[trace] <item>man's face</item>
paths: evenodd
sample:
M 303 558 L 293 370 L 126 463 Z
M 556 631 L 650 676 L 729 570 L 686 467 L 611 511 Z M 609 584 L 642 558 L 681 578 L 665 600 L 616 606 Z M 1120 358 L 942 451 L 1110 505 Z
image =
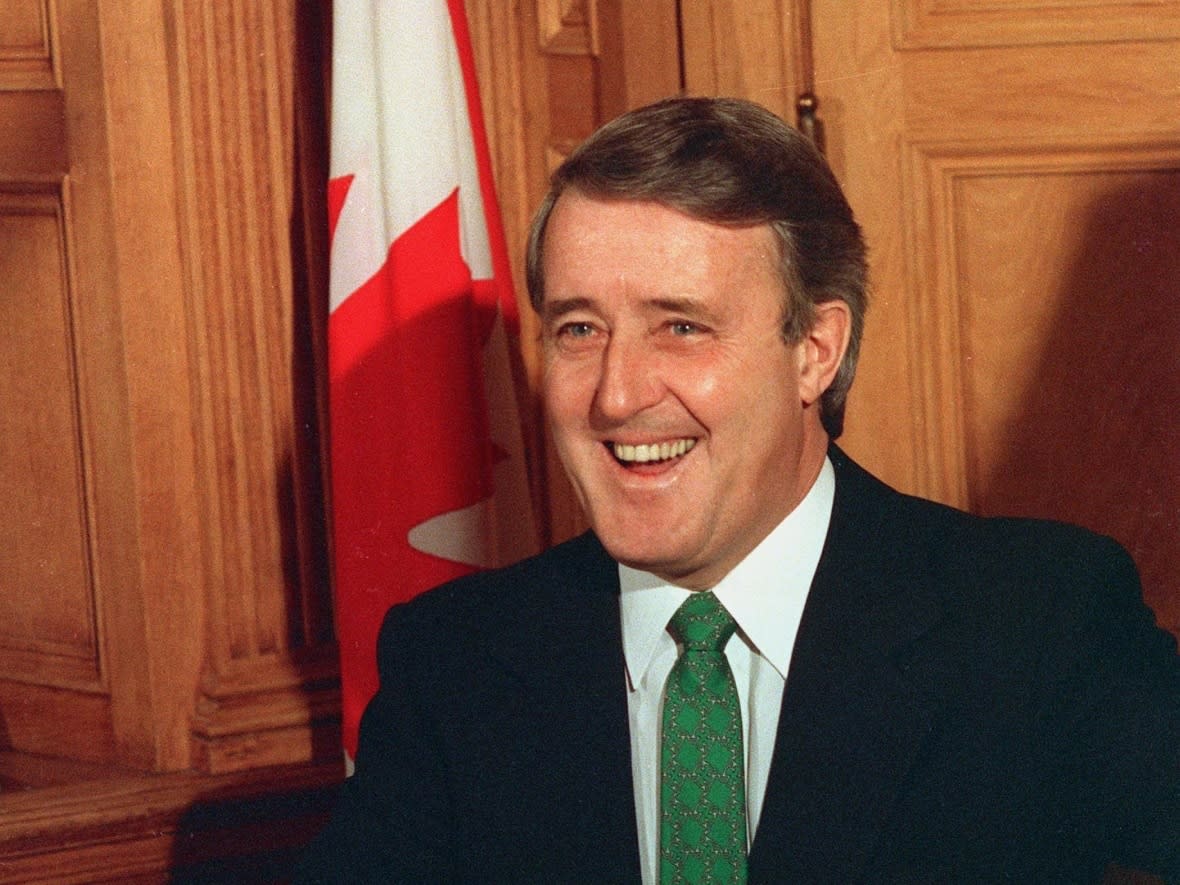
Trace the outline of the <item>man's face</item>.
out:
M 812 340 L 788 346 L 780 336 L 784 301 L 776 241 L 769 227 L 726 228 L 698 220 L 654 203 L 596 200 L 571 191 L 561 195 L 547 226 L 544 257 L 545 293 L 542 309 L 544 396 L 558 452 L 594 530 L 615 559 L 695 590 L 715 585 L 795 507 L 816 477 L 827 448 L 816 401 L 832 375 Z

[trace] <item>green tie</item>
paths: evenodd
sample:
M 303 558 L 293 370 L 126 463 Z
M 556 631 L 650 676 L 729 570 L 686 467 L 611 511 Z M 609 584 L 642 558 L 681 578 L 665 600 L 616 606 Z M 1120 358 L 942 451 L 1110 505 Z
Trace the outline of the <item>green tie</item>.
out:
M 744 883 L 746 879 L 746 831 L 741 712 L 735 682 L 723 649 L 737 627 L 733 619 L 711 592 L 694 592 L 669 621 L 669 631 L 683 648 L 666 682 L 662 727 L 660 870 L 660 883 Z

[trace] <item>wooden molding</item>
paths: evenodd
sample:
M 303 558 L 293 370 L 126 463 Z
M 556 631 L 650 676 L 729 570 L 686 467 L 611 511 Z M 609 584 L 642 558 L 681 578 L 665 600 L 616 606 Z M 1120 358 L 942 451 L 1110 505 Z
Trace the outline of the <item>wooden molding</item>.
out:
M 296 89 L 307 88 L 296 64 L 315 65 L 320 48 L 298 45 L 295 3 L 211 6 L 191 0 L 174 6 L 182 234 L 189 305 L 188 324 L 200 401 L 197 435 L 205 518 L 204 557 L 208 573 L 205 687 L 193 721 L 194 759 L 205 770 L 218 771 L 314 758 L 336 690 L 322 685 L 335 665 L 328 592 L 318 421 L 323 417 L 315 372 L 316 335 L 324 333 L 314 305 L 327 281 L 303 269 L 324 267 L 308 253 L 326 247 L 325 221 L 301 215 L 320 204 L 298 196 L 319 179 L 305 179 L 300 163 L 323 161 L 312 144 L 296 151 Z M 301 662 L 316 660 L 310 674 Z
M 1092 43 L 1106 43 L 1118 40 L 1165 40 L 1180 37 L 1180 3 L 1175 0 L 1155 0 L 1151 2 L 1094 2 L 1090 0 L 1055 0 L 1051 2 L 1014 4 L 1007 0 L 892 0 L 895 46 L 899 49 L 933 49 Z
M 0 90 L 55 90 L 61 87 L 59 60 L 55 31 L 56 21 L 52 11 L 52 0 L 10 0 L 0 6 Z
M 201 397 L 198 433 L 206 514 L 205 557 L 210 572 L 213 663 L 272 652 L 287 646 L 282 606 L 289 577 L 283 558 L 285 502 L 290 496 L 292 311 L 291 250 L 284 238 L 291 188 L 291 85 L 276 56 L 278 16 L 269 4 L 214 8 L 196 2 L 176 5 L 178 139 L 186 288 L 190 294 L 188 325 L 195 358 L 196 388 Z
M 970 299 L 981 296 L 967 281 L 963 261 L 969 245 L 964 240 L 971 228 L 970 213 L 963 203 L 971 183 L 1003 178 L 1176 170 L 1177 146 L 1169 141 L 1121 140 L 1059 140 L 1010 138 L 981 141 L 910 142 L 905 146 L 907 190 L 913 196 L 907 220 L 907 278 L 913 281 L 909 327 L 925 330 L 921 346 L 911 344 L 914 397 L 913 434 L 927 453 L 917 477 L 918 493 L 970 510 L 978 507 L 971 490 L 976 484 L 971 465 L 977 443 L 970 430 L 967 411 L 972 408 L 968 379 L 973 351 L 963 336 L 968 332 Z
M 554 55 L 566 55 L 597 56 L 599 52 L 597 21 L 597 0 L 537 0 L 538 30 L 538 43 L 543 53 Z
M 305 655 L 277 655 L 241 661 L 206 674 L 193 720 L 194 764 L 200 770 L 212 773 L 239 771 L 261 766 L 330 760 L 341 754 L 340 693 L 336 647 L 326 644 Z
M 324 765 L 270 768 L 242 774 L 214 776 L 185 773 L 117 777 L 0 796 L 0 884 L 45 882 L 49 870 L 55 883 L 84 883 L 147 881 L 231 881 L 239 883 L 284 881 L 289 878 L 295 856 L 324 823 L 343 771 L 341 761 Z

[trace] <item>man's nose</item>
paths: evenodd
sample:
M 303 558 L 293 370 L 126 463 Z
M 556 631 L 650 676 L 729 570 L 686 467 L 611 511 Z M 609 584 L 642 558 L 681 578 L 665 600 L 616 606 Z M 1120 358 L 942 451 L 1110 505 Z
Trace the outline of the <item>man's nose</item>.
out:
M 622 421 L 658 402 L 662 388 L 658 357 L 641 338 L 616 336 L 612 336 L 605 349 L 595 401 L 596 409 L 601 417 L 612 422 Z

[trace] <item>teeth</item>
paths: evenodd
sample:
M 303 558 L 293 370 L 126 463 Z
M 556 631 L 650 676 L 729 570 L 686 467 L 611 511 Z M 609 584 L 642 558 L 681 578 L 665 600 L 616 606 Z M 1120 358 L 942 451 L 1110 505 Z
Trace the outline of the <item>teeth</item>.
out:
M 633 445 L 613 443 L 613 451 L 616 458 L 623 462 L 646 463 L 655 462 L 681 456 L 691 450 L 695 444 L 695 439 L 687 438 L 669 442 Z

